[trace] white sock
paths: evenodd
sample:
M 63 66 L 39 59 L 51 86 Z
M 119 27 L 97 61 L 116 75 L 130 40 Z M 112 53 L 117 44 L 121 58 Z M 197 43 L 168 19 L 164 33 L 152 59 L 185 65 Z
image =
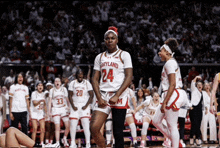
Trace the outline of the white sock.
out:
M 71 126 L 70 130 L 71 142 L 72 145 L 73 140 L 75 144 L 76 129 L 78 124 L 78 120 L 70 120 L 70 128 Z
M 112 135 L 112 121 L 110 120 L 108 120 L 105 125 L 106 127 L 106 138 L 107 144 L 111 143 Z
M 89 118 L 82 118 L 81 121 L 82 126 L 84 130 L 85 140 L 86 138 L 86 143 L 90 143 L 90 134 L 91 136 L 90 131 L 89 127 L 90 129 L 89 125 L 90 123 Z
M 147 131 L 149 126 L 149 123 L 148 122 L 144 122 L 142 128 L 141 135 L 147 135 Z
M 46 139 L 45 142 L 47 145 L 49 143 L 49 139 Z
M 65 136 L 63 136 L 63 139 L 67 139 L 67 137 Z
M 137 143 L 137 140 L 133 140 L 133 144 Z
M 136 125 L 134 123 L 130 123 L 132 124 L 129 124 L 129 126 L 131 130 L 131 136 L 133 137 L 137 137 Z

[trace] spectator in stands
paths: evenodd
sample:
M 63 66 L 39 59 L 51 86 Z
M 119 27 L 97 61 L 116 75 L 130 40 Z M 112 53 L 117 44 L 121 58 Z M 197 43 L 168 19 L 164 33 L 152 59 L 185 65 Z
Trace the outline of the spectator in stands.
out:
M 11 60 L 8 53 L 6 53 L 1 59 L 1 63 L 11 63 Z
M 6 77 L 5 82 L 4 80 L 4 85 L 7 85 L 8 83 L 13 84 L 15 80 L 15 77 L 13 69 L 10 69 L 10 75 Z
M 10 86 L 9 95 L 9 107 L 10 117 L 12 121 L 12 126 L 18 128 L 18 124 L 19 122 L 21 123 L 22 131 L 23 132 L 27 135 L 28 134 L 27 119 L 27 110 L 30 114 L 29 99 L 29 94 L 28 87 L 22 83 L 24 83 L 24 77 L 23 73 L 19 73 L 16 77 L 15 79 L 15 83 L 14 84 Z
M 191 82 L 195 77 L 199 75 L 199 72 L 195 70 L 197 69 L 193 66 L 190 71 L 188 75 L 188 82 L 191 83 Z

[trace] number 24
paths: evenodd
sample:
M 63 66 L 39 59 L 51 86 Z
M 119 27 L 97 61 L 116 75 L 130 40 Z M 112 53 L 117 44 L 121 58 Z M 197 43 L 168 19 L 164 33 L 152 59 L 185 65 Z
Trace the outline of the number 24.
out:
M 109 69 L 108 73 L 106 69 L 102 69 L 103 77 L 103 82 L 107 82 L 107 79 L 111 80 L 109 81 L 112 82 L 114 78 L 113 73 L 113 69 Z M 107 76 L 107 77 L 106 78 L 106 76 Z

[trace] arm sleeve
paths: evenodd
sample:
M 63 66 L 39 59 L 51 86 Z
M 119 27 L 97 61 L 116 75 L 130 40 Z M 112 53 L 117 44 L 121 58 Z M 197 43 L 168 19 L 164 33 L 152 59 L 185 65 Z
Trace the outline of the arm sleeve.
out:
M 121 57 L 124 63 L 124 67 L 125 69 L 128 68 L 133 68 L 132 63 L 131 57 L 129 53 L 125 51 L 124 50 L 121 54 Z
M 14 85 L 10 86 L 9 92 L 9 96 L 12 97 L 13 97 L 14 93 Z
M 100 62 L 101 54 L 100 54 L 96 56 L 94 63 L 94 68 L 92 69 L 96 70 L 101 71 L 100 66 L 101 63 Z
M 37 100 L 36 99 L 35 90 L 31 95 L 31 101 Z

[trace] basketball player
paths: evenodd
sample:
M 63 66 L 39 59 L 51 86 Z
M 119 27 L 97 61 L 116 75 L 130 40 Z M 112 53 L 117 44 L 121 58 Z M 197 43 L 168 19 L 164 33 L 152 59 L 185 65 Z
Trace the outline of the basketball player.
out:
M 71 142 L 71 146 L 69 146 L 74 148 L 77 147 L 75 142 L 76 130 L 78 123 L 78 122 L 80 118 L 83 127 L 86 141 L 86 148 L 90 148 L 91 147 L 90 142 L 90 132 L 89 127 L 91 111 L 90 106 L 91 101 L 92 103 L 93 95 L 93 91 L 91 83 L 87 80 L 82 78 L 84 77 L 83 72 L 80 68 L 76 73 L 76 77 L 77 79 L 70 82 L 68 90 L 69 90 L 69 101 L 71 105 L 70 111 L 71 110 L 69 117 L 70 118 L 70 122 L 71 130 L 70 128 Z
M 134 91 L 132 89 L 128 88 L 129 96 L 129 104 L 130 108 L 128 109 L 127 110 L 126 117 L 126 121 L 128 124 L 131 130 L 131 135 L 133 139 L 133 146 L 136 147 L 138 146 L 137 141 L 137 131 L 135 123 L 133 114 L 135 114 L 135 109 L 136 111 L 137 104 Z
M 104 39 L 106 47 L 107 47 L 107 51 L 103 52 L 96 56 L 94 63 L 94 71 L 92 79 L 92 85 L 96 96 L 98 101 L 95 105 L 90 124 L 90 128 L 92 136 L 99 147 L 105 147 L 105 139 L 100 131 L 101 127 L 106 120 L 110 111 L 112 111 L 113 129 L 113 133 L 115 140 L 115 147 L 120 148 L 124 147 L 124 138 L 123 133 L 126 111 L 128 107 L 128 93 L 127 88 L 130 84 L 132 79 L 133 74 L 133 70 L 132 66 L 131 57 L 129 53 L 120 49 L 117 45 L 118 41 L 118 33 L 116 27 L 109 27 L 104 35 Z
M 22 131 L 23 132 L 27 135 L 27 129 L 28 131 L 27 122 L 27 110 L 30 114 L 29 97 L 29 91 L 27 86 L 23 84 L 24 80 L 24 78 L 23 73 L 19 73 L 16 77 L 15 80 L 15 84 L 14 84 L 10 86 L 9 95 L 9 107 L 10 117 L 12 121 L 12 126 L 18 128 L 18 124 L 19 122 L 21 123 Z
M 60 119 L 62 119 L 65 125 L 64 137 L 62 138 L 62 142 L 64 145 L 65 146 L 69 146 L 68 141 L 67 143 L 67 138 L 69 131 L 69 106 L 68 97 L 68 93 L 66 88 L 61 86 L 61 82 L 60 78 L 55 78 L 54 84 L 55 86 L 54 88 L 50 89 L 49 94 L 49 109 L 50 113 L 49 111 L 50 117 L 52 115 L 55 126 L 55 135 L 56 143 L 53 145 L 51 146 L 58 147 L 60 146 L 59 138 L 60 140 Z M 51 109 L 51 104 L 52 106 L 52 111 Z
M 210 108 L 210 112 L 214 114 L 217 112 L 218 123 L 219 122 L 220 124 L 220 108 L 219 101 L 220 99 L 217 100 L 218 102 L 217 110 L 215 109 L 214 102 L 216 101 L 216 93 L 219 85 L 220 79 L 220 73 L 217 73 L 215 76 L 214 81 L 213 79 L 213 84 L 211 92 L 211 97 Z M 220 129 L 218 132 L 218 138 L 220 139 Z M 220 144 L 220 140 L 219 141 L 219 146 Z
M 140 147 L 145 147 L 146 145 L 146 141 L 147 131 L 150 123 L 154 116 L 155 112 L 157 109 L 159 105 L 160 101 L 160 97 L 158 93 L 156 92 L 154 92 L 152 96 L 153 96 L 153 98 L 150 96 L 142 103 L 137 107 L 136 112 L 137 112 L 141 109 L 145 110 L 143 112 L 143 117 L 142 122 L 143 122 L 141 134 L 141 143 Z
M 152 121 L 153 121 L 154 126 L 158 128 L 163 134 L 171 140 L 171 146 L 174 147 L 182 147 L 181 143 L 179 146 L 179 134 L 177 126 L 178 116 L 178 111 L 180 107 L 184 104 L 184 100 L 188 98 L 184 90 L 180 89 L 183 85 L 179 66 L 175 59 L 173 58 L 174 52 L 177 48 L 178 44 L 177 40 L 173 38 L 170 38 L 166 40 L 164 45 L 160 48 L 160 52 L 158 53 L 161 58 L 161 60 L 166 62 L 162 69 L 161 82 L 163 92 L 161 96 L 162 104 L 157 108 L 156 112 Z M 164 118 L 167 122 L 167 126 L 163 126 L 162 121 Z
M 53 120 L 54 119 L 48 116 L 50 115 L 48 115 L 46 119 L 45 117 L 45 124 L 46 128 L 45 135 L 45 147 L 50 147 L 52 145 L 54 137 L 55 126 Z M 46 106 L 48 107 L 49 105 L 49 93 L 50 89 L 54 88 L 53 87 L 53 84 L 48 82 L 46 85 L 46 90 L 44 91 L 46 99 Z M 47 107 L 47 114 L 50 114 L 48 113 L 50 112 L 48 108 Z
M 0 135 L 0 147 L 25 147 L 23 146 L 28 147 L 35 147 L 37 146 L 34 140 L 33 140 L 25 134 L 16 128 L 12 127 L 11 127 L 7 129 L 6 133 Z
M 44 146 L 44 142 L 45 126 L 45 116 L 48 116 L 44 114 L 48 112 L 47 111 L 45 100 L 45 95 L 43 91 L 44 90 L 43 83 L 40 81 L 39 81 L 36 86 L 37 91 L 32 92 L 31 99 L 31 105 L 30 103 L 32 126 L 33 127 L 32 138 L 35 142 L 36 140 L 36 136 L 38 127 L 38 123 L 36 122 L 39 122 L 40 126 L 40 145 L 43 146 Z

